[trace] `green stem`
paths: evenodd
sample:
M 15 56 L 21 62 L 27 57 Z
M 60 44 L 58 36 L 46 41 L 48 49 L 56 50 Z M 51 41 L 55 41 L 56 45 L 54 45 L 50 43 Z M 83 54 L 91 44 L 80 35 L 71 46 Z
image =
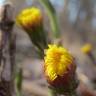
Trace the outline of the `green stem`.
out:
M 48 96 L 57 96 L 57 93 L 51 89 L 49 88 Z
M 57 19 L 56 12 L 53 6 L 49 0 L 40 0 L 40 1 L 47 11 L 48 14 L 50 19 L 52 31 L 53 31 L 53 36 L 54 34 L 55 38 L 59 38 L 60 36 L 60 31 L 59 33 L 60 29 L 59 31 L 59 25 Z
M 23 78 L 22 75 L 23 71 L 22 68 L 20 68 L 18 73 L 16 75 L 16 96 L 21 96 L 22 92 L 22 82 Z
M 72 92 L 69 93 L 65 95 L 67 96 L 78 96 L 76 92 L 76 91 Z

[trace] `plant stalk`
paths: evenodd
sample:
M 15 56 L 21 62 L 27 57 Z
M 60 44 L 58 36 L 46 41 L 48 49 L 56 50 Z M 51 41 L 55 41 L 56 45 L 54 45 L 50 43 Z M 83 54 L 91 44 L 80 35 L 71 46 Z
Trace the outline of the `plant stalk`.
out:
M 44 6 L 47 11 L 48 15 L 50 19 L 51 26 L 53 33 L 54 37 L 56 38 L 60 38 L 60 31 L 58 22 L 56 13 L 55 9 L 49 0 L 40 0 L 41 4 Z

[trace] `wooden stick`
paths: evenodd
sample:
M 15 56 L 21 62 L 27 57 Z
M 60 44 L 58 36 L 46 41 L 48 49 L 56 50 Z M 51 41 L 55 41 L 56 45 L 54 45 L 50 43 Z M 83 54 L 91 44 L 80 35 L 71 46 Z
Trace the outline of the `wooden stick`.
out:
M 10 86 L 12 94 L 13 92 L 13 88 L 14 90 L 13 85 L 14 85 L 13 78 L 13 72 L 14 74 L 13 70 L 14 72 L 15 59 L 15 37 L 14 39 L 13 41 L 13 37 L 14 37 L 16 36 L 13 36 L 13 32 L 12 31 L 14 23 L 13 16 L 13 8 L 11 4 L 9 3 L 3 5 L 0 7 L 1 11 L 0 9 L 1 12 L 0 17 L 1 15 L 0 20 L 0 31 L 2 35 L 0 36 L 2 36 L 0 50 L 0 63 L 1 65 L 3 59 L 3 71 L 7 70 L 6 69 L 6 65 L 7 67 L 8 61 L 7 63 L 8 57 L 7 56 L 9 55 L 10 59 L 9 65 L 10 64 L 9 66 L 11 66 L 10 70 L 7 69 L 9 74 L 9 71 L 11 75 L 10 78 L 11 82 L 12 81 Z M 0 77 L 6 80 L 8 76 L 3 76 L 3 74 L 1 74 L 2 76 Z M 7 53 L 6 52 L 7 50 L 9 54 L 5 54 Z

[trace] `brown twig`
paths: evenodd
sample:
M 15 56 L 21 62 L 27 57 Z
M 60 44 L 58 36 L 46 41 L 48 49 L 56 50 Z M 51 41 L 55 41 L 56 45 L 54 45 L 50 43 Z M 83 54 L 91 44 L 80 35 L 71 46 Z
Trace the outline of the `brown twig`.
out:
M 14 74 L 13 70 L 14 72 L 15 58 L 15 37 L 14 39 L 15 35 L 14 37 L 12 31 L 14 23 L 12 16 L 13 16 L 12 12 L 13 14 L 13 8 L 9 3 L 7 4 L 6 4 L 2 6 L 2 10 L 3 10 L 0 16 L 2 16 L 0 23 L 0 27 L 1 33 L 2 35 L 0 36 L 2 36 L 0 48 L 0 63 L 1 65 L 3 59 L 3 71 L 1 75 L 1 78 L 3 78 L 2 81 L 4 79 L 2 75 L 3 75 L 4 70 L 6 70 L 5 67 L 6 65 L 7 67 L 8 62 L 6 62 L 8 57 L 7 56 L 6 52 L 8 51 L 9 54 L 8 54 L 10 58 L 10 63 L 9 67 L 11 64 L 11 67 L 9 71 L 11 74 L 10 80 L 12 81 L 10 85 L 11 90 L 10 88 L 11 93 L 13 93 L 13 82 L 14 84 L 13 79 L 13 72 Z

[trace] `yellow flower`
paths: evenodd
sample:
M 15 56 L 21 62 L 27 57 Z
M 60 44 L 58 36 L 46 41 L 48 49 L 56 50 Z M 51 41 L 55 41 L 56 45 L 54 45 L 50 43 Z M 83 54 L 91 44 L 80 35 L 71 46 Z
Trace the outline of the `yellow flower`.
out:
M 63 76 L 66 72 L 68 68 L 68 66 L 69 66 L 74 63 L 74 59 L 70 53 L 68 53 L 68 51 L 62 47 L 59 47 L 55 45 L 49 45 L 49 49 L 47 50 L 46 51 L 46 55 L 44 59 L 45 61 L 46 71 L 45 69 L 45 74 L 47 74 L 51 81 L 55 80 L 58 76 Z
M 56 89 L 54 90 L 59 92 L 57 93 L 66 92 L 64 91 L 69 92 L 70 90 L 74 90 L 77 86 L 77 82 L 75 77 L 75 73 L 76 67 L 73 56 L 64 48 L 60 46 L 54 45 L 49 45 L 49 48 L 45 51 L 44 64 L 44 70 L 45 76 L 52 89 Z
M 48 84 L 49 82 L 49 87 L 52 88 L 52 89 L 60 94 L 63 94 L 65 92 L 69 92 L 75 90 L 78 84 L 75 73 L 76 69 L 75 61 L 73 57 L 65 48 L 55 45 L 49 45 L 49 48 L 46 50 L 44 60 L 44 70 L 45 76 L 47 80 Z
M 92 50 L 92 45 L 88 43 L 89 44 L 85 44 L 81 49 L 82 52 L 86 54 L 89 54 Z
M 42 22 L 42 16 L 41 12 L 38 8 L 34 7 L 32 7 L 30 8 L 24 9 L 17 17 L 17 24 L 21 25 L 23 28 L 28 29 L 39 26 Z

